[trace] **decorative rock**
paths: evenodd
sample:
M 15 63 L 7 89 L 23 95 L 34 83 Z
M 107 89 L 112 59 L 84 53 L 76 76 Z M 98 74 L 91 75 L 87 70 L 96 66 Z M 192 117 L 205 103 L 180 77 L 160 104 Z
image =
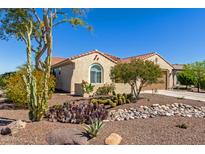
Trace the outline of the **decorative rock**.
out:
M 145 110 L 148 110 L 150 108 L 146 106 L 143 106 L 144 111 Z
M 11 129 L 7 127 L 3 128 L 1 130 L 1 135 L 10 135 L 11 133 Z
M 166 116 L 172 116 L 172 114 L 170 113 L 165 113 Z
M 174 104 L 170 104 L 164 105 L 154 104 L 150 106 L 152 107 L 142 106 L 141 106 L 137 108 L 124 109 L 112 110 L 109 115 L 108 118 L 108 120 L 113 121 L 118 121 L 135 119 L 142 118 L 144 119 L 150 117 L 148 118 L 153 118 L 159 116 L 166 116 L 168 117 L 176 115 L 177 116 L 188 117 L 192 117 L 205 118 L 205 107 L 198 107 L 184 104 L 180 103 L 181 104 L 175 103 Z
M 1 133 L 2 135 L 15 134 L 16 133 L 21 129 L 26 127 L 26 122 L 20 121 L 22 120 L 18 120 L 16 121 L 15 121 L 5 126 L 1 129 Z
M 63 129 L 58 129 L 54 130 L 48 134 L 47 139 L 46 139 L 48 143 L 48 144 L 53 145 L 84 145 L 88 144 L 88 137 L 83 134 L 79 129 L 73 128 L 61 128 Z
M 142 115 L 142 118 L 145 119 L 149 116 L 146 115 Z
M 190 114 L 185 115 L 188 117 L 192 117 L 192 115 Z
M 158 104 L 152 104 L 151 107 L 158 107 L 160 105 Z
M 150 118 L 154 118 L 156 116 L 154 115 L 150 115 Z
M 130 119 L 134 120 L 135 118 L 134 117 L 130 117 Z
M 201 109 L 204 113 L 205 111 L 205 107 L 201 107 Z
M 119 135 L 115 133 L 111 133 L 113 134 L 109 134 L 111 135 L 109 136 L 105 139 L 105 144 L 108 145 L 119 145 L 121 143 L 122 137 Z

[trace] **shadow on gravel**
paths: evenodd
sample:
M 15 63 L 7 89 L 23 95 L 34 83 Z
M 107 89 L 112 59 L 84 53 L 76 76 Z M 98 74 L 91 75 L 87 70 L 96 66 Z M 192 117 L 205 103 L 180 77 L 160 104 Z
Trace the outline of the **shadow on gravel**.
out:
M 15 119 L 11 119 L 0 117 L 0 126 L 5 126 L 13 122 L 13 121 L 17 121 Z

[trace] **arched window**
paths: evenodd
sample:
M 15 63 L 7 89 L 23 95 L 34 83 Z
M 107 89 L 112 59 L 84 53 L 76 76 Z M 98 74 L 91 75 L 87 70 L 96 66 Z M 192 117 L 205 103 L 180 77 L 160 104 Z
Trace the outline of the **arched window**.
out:
M 91 66 L 90 71 L 90 82 L 93 83 L 102 83 L 102 67 L 99 65 L 97 64 L 95 64 Z

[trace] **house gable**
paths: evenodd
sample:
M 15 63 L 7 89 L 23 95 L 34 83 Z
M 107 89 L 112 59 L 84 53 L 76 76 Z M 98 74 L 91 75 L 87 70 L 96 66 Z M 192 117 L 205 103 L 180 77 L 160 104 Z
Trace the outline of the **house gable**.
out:
M 63 65 L 66 65 L 71 63 L 77 59 L 93 54 L 98 54 L 103 56 L 114 63 L 116 63 L 121 59 L 117 57 L 109 54 L 107 54 L 97 50 L 93 50 L 89 52 L 88 52 L 75 56 L 68 58 L 64 58 L 64 60 L 62 60 L 57 63 L 58 62 L 53 62 L 52 68 L 53 67 L 59 67 Z M 55 61 L 56 58 L 54 57 L 53 56 L 52 61 Z
M 145 60 L 150 60 L 157 64 L 159 64 L 159 66 L 163 69 L 167 69 L 172 70 L 173 68 L 173 66 L 161 56 L 160 55 L 155 53 L 154 55 L 153 53 L 153 55 L 149 57 L 144 59 Z

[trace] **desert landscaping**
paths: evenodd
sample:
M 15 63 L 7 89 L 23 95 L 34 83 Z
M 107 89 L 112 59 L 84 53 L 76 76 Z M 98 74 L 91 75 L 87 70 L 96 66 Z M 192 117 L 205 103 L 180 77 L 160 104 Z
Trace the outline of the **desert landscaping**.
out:
M 205 107 L 204 102 L 190 100 L 159 95 L 153 94 L 142 94 L 137 102 L 133 103 L 126 104 L 109 109 L 108 108 L 109 112 L 113 112 L 113 110 L 122 111 L 126 108 L 129 114 L 129 109 L 132 110 L 137 109 L 143 112 L 152 107 L 166 108 L 166 106 L 176 104 L 174 105 L 184 104 L 184 108 L 189 108 L 186 110 L 191 110 L 192 106 L 194 106 L 196 110 L 189 114 L 179 115 L 170 115 L 165 113 L 155 117 L 154 115 L 150 116 L 144 116 L 133 118 L 129 115 L 128 116 L 124 116 L 120 119 L 115 119 L 105 120 L 104 125 L 97 136 L 97 137 L 91 139 L 86 142 L 80 142 L 76 144 L 105 144 L 105 140 L 111 133 L 115 133 L 122 137 L 120 144 L 189 144 L 205 144 L 205 129 L 204 127 L 205 123 L 204 119 L 205 115 Z M 56 135 L 55 131 L 59 129 L 65 130 L 57 135 L 63 135 L 65 136 L 70 134 L 63 134 L 66 130 L 83 132 L 83 124 L 75 124 L 56 122 L 50 122 L 45 118 L 39 122 L 30 122 L 28 118 L 28 110 L 24 109 L 0 109 L 0 117 L 3 118 L 13 120 L 21 120 L 26 123 L 25 128 L 21 128 L 15 134 L 9 135 L 1 135 L 0 140 L 0 144 L 48 144 L 47 140 L 54 134 Z M 50 106 L 61 104 L 70 100 L 79 100 L 79 98 L 72 97 L 69 94 L 55 93 L 49 103 Z M 187 128 L 180 128 L 176 125 L 181 125 L 184 124 Z M 202 107 L 203 111 L 197 114 L 199 107 Z
M 181 23 L 181 28 L 178 32 L 174 29 L 167 34 L 174 26 L 180 27 L 181 18 L 175 21 L 170 20 L 165 26 L 157 21 L 165 21 L 170 14 L 175 12 L 175 18 L 179 17 L 177 10 L 173 11 L 153 9 L 149 10 L 135 9 L 121 11 L 124 9 L 114 10 L 94 9 L 72 8 L 1 8 L 0 13 L 0 32 L 1 50 L 0 55 L 1 59 L 0 76 L 0 145 L 125 145 L 180 145 L 185 144 L 190 145 L 194 144 L 201 145 L 205 143 L 205 62 L 202 56 L 194 56 L 196 51 L 205 51 L 201 49 L 193 49 L 193 43 L 203 42 L 190 35 L 193 40 L 187 41 L 187 37 L 181 38 L 177 35 L 171 37 L 174 33 L 183 36 L 180 31 L 185 30 L 184 25 L 191 26 L 194 31 L 189 30 L 183 34 L 200 34 L 203 32 L 195 32 L 201 24 L 204 15 L 200 10 L 196 16 L 202 13 L 200 18 L 193 17 L 192 22 L 185 10 L 178 13 L 183 13 L 189 23 Z M 182 49 L 183 43 L 172 42 L 186 40 L 184 49 Z M 155 22 L 153 15 L 157 17 Z M 119 16 L 120 23 L 117 21 Z M 171 42 L 175 44 L 166 44 Z

